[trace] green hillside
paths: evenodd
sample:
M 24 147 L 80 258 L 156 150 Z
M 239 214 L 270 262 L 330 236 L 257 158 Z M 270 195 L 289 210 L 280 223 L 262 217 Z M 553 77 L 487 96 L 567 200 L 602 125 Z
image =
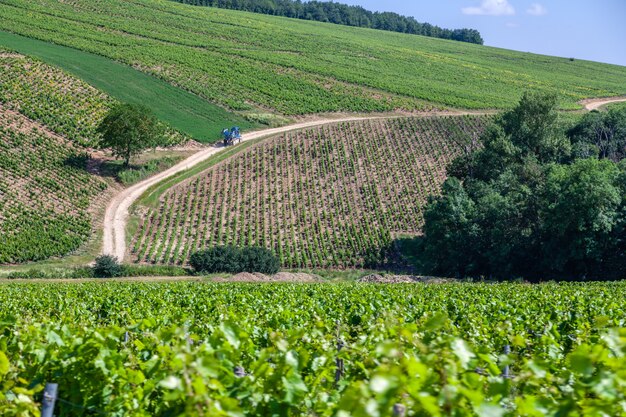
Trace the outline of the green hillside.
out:
M 199 249 L 226 244 L 241 246 L 260 245 L 271 249 L 279 255 L 283 266 L 290 268 L 347 268 L 383 266 L 394 261 L 397 254 L 393 240 L 399 236 L 420 234 L 423 218 L 423 208 L 429 194 L 437 194 L 446 174 L 445 167 L 461 150 L 450 137 L 456 134 L 480 135 L 491 118 L 486 116 L 449 116 L 363 121 L 328 125 L 285 134 L 259 143 L 244 150 L 190 179 L 170 188 L 147 214 L 137 231 L 133 246 L 134 259 L 139 262 L 186 264 L 191 253 Z
M 83 82 L 41 62 L 0 48 L 0 264 L 40 260 L 53 256 L 64 255 L 77 249 L 92 234 L 92 217 L 91 209 L 108 185 L 104 180 L 87 172 L 87 145 L 93 145 L 96 125 L 113 102 L 111 98 Z
M 626 94 L 626 67 L 537 55 L 417 36 L 288 19 L 236 11 L 186 6 L 163 0 L 103 0 L 97 1 L 3 0 L 0 5 L 0 29 L 73 47 L 112 58 L 154 75 L 230 109 L 259 113 L 270 111 L 289 115 L 341 111 L 385 111 L 401 108 L 414 110 L 428 108 L 429 104 L 469 108 L 503 108 L 513 106 L 525 89 L 556 90 L 563 96 L 563 108 L 577 108 L 576 101 L 582 98 Z
M 196 95 L 128 66 L 98 55 L 6 32 L 0 32 L 0 45 L 30 56 L 34 56 L 65 70 L 120 101 L 143 104 L 149 107 L 158 118 L 180 132 L 202 142 L 212 142 L 219 138 L 219 133 L 223 127 L 238 124 L 246 129 L 257 125 L 204 100 Z M 73 112 L 66 107 L 72 105 L 71 100 L 59 103 L 65 111 L 54 111 L 54 117 L 66 117 Z

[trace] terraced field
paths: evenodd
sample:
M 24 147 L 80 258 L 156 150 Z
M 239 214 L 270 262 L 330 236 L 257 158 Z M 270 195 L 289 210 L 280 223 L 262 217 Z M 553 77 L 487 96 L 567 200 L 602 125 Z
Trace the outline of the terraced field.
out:
M 242 112 L 252 121 L 267 120 L 269 112 L 290 115 L 345 111 L 369 112 L 399 109 L 419 110 L 443 106 L 470 108 L 507 108 L 516 103 L 524 90 L 556 91 L 562 95 L 563 108 L 581 108 L 576 102 L 582 98 L 626 95 L 626 67 L 544 56 L 424 37 L 281 18 L 228 10 L 187 6 L 163 0 L 69 0 L 61 2 L 52 0 L 3 0 L 0 4 L 0 29 L 106 56 L 161 78 L 222 106 Z
M 170 189 L 162 196 L 158 206 L 151 210 L 135 236 L 132 252 L 137 262 L 185 264 L 192 252 L 200 248 L 223 244 L 259 245 L 271 248 L 280 256 L 283 266 L 292 268 L 380 266 L 393 261 L 395 251 L 392 242 L 397 235 L 418 235 L 422 222 L 422 207 L 428 195 L 437 192 L 444 179 L 446 164 L 459 153 L 459 147 L 449 138 L 460 131 L 470 135 L 479 135 L 490 118 L 483 116 L 451 116 L 445 117 L 410 118 L 350 122 L 313 128 L 272 138 L 243 151 L 202 173 Z

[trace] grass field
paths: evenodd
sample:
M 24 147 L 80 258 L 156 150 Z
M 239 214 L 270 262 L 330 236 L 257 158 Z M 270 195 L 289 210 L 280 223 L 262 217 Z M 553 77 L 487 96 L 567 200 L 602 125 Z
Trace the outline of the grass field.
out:
M 563 96 L 563 108 L 580 108 L 575 102 L 586 97 L 622 95 L 626 93 L 626 67 L 537 55 L 437 39 L 219 9 L 187 6 L 163 0 L 101 0 L 97 1 L 5 0 L 0 3 L 0 29 L 69 46 L 111 58 L 132 66 L 195 93 L 212 102 L 263 119 L 268 112 L 290 115 L 344 111 L 387 111 L 399 108 L 414 110 L 428 108 L 432 105 L 468 108 L 507 108 L 516 103 L 524 90 L 555 90 Z
M 424 284 L 420 285 L 306 284 L 215 284 L 198 282 L 152 283 L 122 282 L 0 284 L 0 415 L 37 415 L 44 382 L 59 383 L 59 399 L 54 414 L 68 417 L 89 415 L 158 416 L 391 416 L 395 403 L 406 407 L 408 416 L 621 416 L 626 395 L 622 385 L 626 359 L 625 309 L 626 283 L 548 284 Z
M 154 204 L 136 234 L 133 251 L 136 261 L 160 263 L 185 263 L 191 253 L 200 248 L 223 244 L 258 245 L 270 248 L 279 255 L 283 266 L 289 268 L 340 268 L 385 266 L 397 256 L 392 242 L 398 235 L 419 235 L 422 222 L 422 207 L 428 195 L 437 193 L 444 178 L 446 164 L 459 152 L 456 144 L 447 138 L 457 130 L 478 136 L 490 118 L 481 116 L 451 116 L 447 117 L 409 118 L 343 123 L 289 133 L 248 147 L 230 158 L 177 185 L 168 181 L 169 190 L 161 192 L 160 187 L 154 190 L 161 200 L 143 199 Z
M 258 126 L 195 95 L 131 67 L 101 56 L 86 52 L 5 32 L 0 32 L 0 45 L 30 56 L 36 57 L 47 63 L 58 67 L 74 75 L 119 101 L 143 104 L 151 108 L 157 117 L 175 129 L 197 140 L 205 142 L 213 142 L 219 139 L 222 128 L 238 124 L 244 128 Z

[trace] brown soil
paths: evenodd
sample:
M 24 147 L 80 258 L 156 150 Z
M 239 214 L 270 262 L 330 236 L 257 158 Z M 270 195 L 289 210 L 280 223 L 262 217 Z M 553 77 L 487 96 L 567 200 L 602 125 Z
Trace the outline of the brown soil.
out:
M 259 273 L 252 273 L 242 272 L 230 278 L 215 278 L 214 281 L 219 282 L 303 282 L 301 283 L 310 282 L 318 282 L 322 281 L 321 277 L 312 274 L 281 272 L 271 276 Z
M 396 284 L 399 283 L 422 283 L 437 284 L 454 282 L 454 279 L 408 275 L 389 275 L 372 274 L 359 278 L 356 282 L 365 283 Z

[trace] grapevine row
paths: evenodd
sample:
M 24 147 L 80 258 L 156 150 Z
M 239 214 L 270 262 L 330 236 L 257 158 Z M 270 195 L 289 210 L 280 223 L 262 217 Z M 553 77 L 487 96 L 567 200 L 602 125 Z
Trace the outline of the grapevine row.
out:
M 422 207 L 428 195 L 437 193 L 445 177 L 445 166 L 458 154 L 457 145 L 447 140 L 453 130 L 458 129 L 480 134 L 488 119 L 484 117 L 463 116 L 395 119 L 334 124 L 287 134 L 256 145 L 166 192 L 159 206 L 147 215 L 134 240 L 133 253 L 138 262 L 185 264 L 191 253 L 201 248 L 227 244 L 241 246 L 260 245 L 274 250 L 279 256 L 284 267 L 293 268 L 329 267 L 348 268 L 380 265 L 393 257 L 392 240 L 399 235 L 417 235 L 422 225 Z

